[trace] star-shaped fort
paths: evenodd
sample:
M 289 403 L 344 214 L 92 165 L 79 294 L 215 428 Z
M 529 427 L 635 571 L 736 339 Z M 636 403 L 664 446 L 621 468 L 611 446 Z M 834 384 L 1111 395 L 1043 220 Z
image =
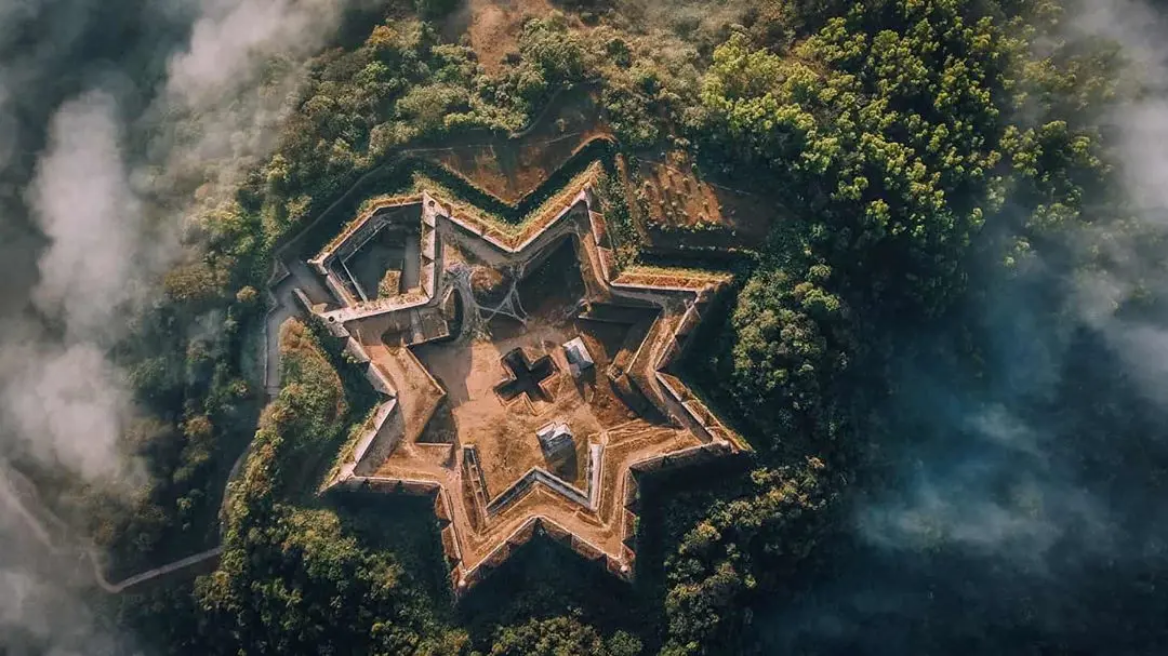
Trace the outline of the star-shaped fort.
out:
M 520 226 L 505 225 L 456 209 L 437 193 L 376 200 L 299 270 L 302 277 L 311 271 L 315 299 L 298 287 L 293 292 L 345 344 L 349 356 L 367 366 L 367 377 L 384 399 L 327 482 L 332 491 L 367 490 L 432 496 L 455 594 L 461 594 L 538 533 L 560 540 L 621 578 L 633 577 L 638 478 L 656 470 L 692 465 L 749 448 L 696 397 L 677 375 L 677 365 L 706 309 L 730 279 L 725 274 L 639 269 L 617 272 L 607 226 L 592 190 L 596 170 L 572 183 Z

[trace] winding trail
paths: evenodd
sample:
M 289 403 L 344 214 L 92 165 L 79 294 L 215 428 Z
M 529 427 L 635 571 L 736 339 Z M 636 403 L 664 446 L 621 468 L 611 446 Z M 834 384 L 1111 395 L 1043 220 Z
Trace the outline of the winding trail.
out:
M 129 589 L 149 581 L 212 559 L 220 556 L 223 550 L 222 545 L 138 574 L 117 583 L 110 583 L 106 578 L 103 573 L 94 550 L 87 550 L 90 561 L 92 565 L 97 583 L 106 592 L 112 594 L 119 594 Z
M 67 526 L 44 505 L 31 481 L 0 459 L 0 503 L 14 510 L 24 521 L 33 536 L 50 554 L 65 557 L 72 555 L 87 559 L 91 567 L 96 584 L 107 593 L 118 594 L 147 582 L 177 571 L 217 558 L 222 552 L 222 546 L 216 547 L 140 573 L 119 582 L 110 582 L 106 577 L 101 565 L 99 551 L 91 545 L 81 544 L 62 546 L 58 541 L 69 542 Z M 53 538 L 55 533 L 60 533 L 57 539 Z

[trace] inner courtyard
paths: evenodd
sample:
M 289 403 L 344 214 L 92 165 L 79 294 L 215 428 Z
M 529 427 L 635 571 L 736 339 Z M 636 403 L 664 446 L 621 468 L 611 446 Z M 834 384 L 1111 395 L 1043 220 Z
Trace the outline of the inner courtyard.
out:
M 501 234 L 477 217 L 454 213 L 429 195 L 371 208 L 310 261 L 333 297 L 310 307 L 336 336 L 345 339 L 350 356 L 367 364 L 367 377 L 385 399 L 339 464 L 329 488 L 433 494 L 454 589 L 463 590 L 537 532 L 557 538 L 621 576 L 632 576 L 637 473 L 709 459 L 739 450 L 734 437 L 669 370 L 722 280 L 676 278 L 663 283 L 615 277 L 603 216 L 593 210 L 591 189 L 586 185 L 515 234 Z M 379 279 L 380 293 L 370 294 L 367 287 Z

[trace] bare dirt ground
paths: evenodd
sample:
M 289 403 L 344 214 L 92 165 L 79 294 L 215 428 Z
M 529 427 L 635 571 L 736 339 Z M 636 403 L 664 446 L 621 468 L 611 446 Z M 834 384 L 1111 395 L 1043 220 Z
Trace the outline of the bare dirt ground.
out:
M 578 454 L 576 466 L 560 472 L 571 483 L 582 489 L 585 485 L 583 465 L 588 443 L 607 441 L 606 430 L 629 420 L 630 411 L 613 393 L 603 372 L 623 341 L 627 326 L 576 320 L 575 306 L 584 289 L 571 245 L 567 244 L 519 285 L 519 294 L 529 315 L 526 324 L 499 316 L 487 323 L 490 334 L 459 344 L 423 345 L 415 348 L 419 360 L 446 388 L 452 417 L 460 445 L 476 445 L 491 497 L 503 491 L 536 466 L 554 469 L 542 455 L 535 431 L 554 420 L 567 422 L 574 433 Z M 531 361 L 548 354 L 556 364 L 557 371 L 541 385 L 553 397 L 551 401 L 533 399 L 524 393 L 507 402 L 494 389 L 507 375 L 501 357 L 515 348 L 523 348 Z M 592 371 L 579 379 L 573 378 L 561 345 L 579 335 L 597 363 Z
M 531 127 L 519 137 L 482 133 L 472 133 L 448 140 L 449 145 L 439 148 L 425 148 L 412 151 L 418 156 L 451 169 L 507 203 L 515 205 L 534 191 L 588 142 L 599 137 L 611 137 L 611 132 L 601 119 L 601 112 L 593 91 L 586 88 L 578 88 L 560 93 Z
M 666 248 L 678 246 L 728 246 L 747 247 L 766 238 L 773 222 L 782 216 L 780 205 L 762 195 L 731 186 L 732 181 L 724 180 L 703 173 L 686 154 L 678 151 L 661 152 L 641 156 L 639 170 L 630 181 L 629 187 L 640 210 L 642 235 L 653 247 Z
M 545 16 L 554 9 L 549 0 L 466 0 L 460 9 L 448 18 L 441 30 L 443 37 L 451 41 L 457 41 L 465 35 L 488 73 L 497 72 L 507 54 L 517 52 L 517 39 L 525 19 L 530 16 Z

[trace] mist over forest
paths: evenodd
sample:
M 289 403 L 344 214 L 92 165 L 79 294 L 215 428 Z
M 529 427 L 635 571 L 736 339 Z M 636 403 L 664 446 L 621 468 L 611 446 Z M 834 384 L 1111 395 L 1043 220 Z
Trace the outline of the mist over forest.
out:
M 126 498 L 139 492 L 148 475 L 138 457 L 118 447 L 121 434 L 141 414 L 124 371 L 110 351 L 134 332 L 136 319 L 157 303 L 162 273 L 185 257 L 184 235 L 199 189 L 209 197 L 238 183 L 242 170 L 270 151 L 272 134 L 283 100 L 274 91 L 262 96 L 256 87 L 261 74 L 285 93 L 297 86 L 297 70 L 265 70 L 274 54 L 302 59 L 325 43 L 345 7 L 333 2 L 27 2 L 16 0 L 0 4 L 0 176 L 3 180 L 0 248 L 5 265 L 2 286 L 2 448 L 8 458 L 25 458 L 55 469 L 57 476 L 105 487 Z M 76 595 L 93 581 L 91 571 L 74 563 L 75 553 L 48 555 L 7 498 L 3 518 L 3 633 L 17 654 L 30 644 L 54 653 L 125 653 L 134 646 L 133 635 L 101 621 L 89 603 Z
M 764 622 L 765 643 L 783 653 L 1155 653 L 1164 646 L 1165 522 L 1163 466 L 1168 447 L 1165 431 L 1165 318 L 1161 295 L 1166 281 L 1161 252 L 1168 216 L 1164 193 L 1168 164 L 1163 136 L 1168 120 L 1168 51 L 1161 36 L 1168 27 L 1161 10 L 1136 2 L 1092 2 L 1071 11 L 1061 23 L 1066 38 L 1114 44 L 1132 92 L 1100 116 L 1117 185 L 1083 199 L 1093 211 L 1123 216 L 1117 225 L 1084 225 L 1040 244 L 1005 274 L 991 262 L 975 262 L 970 297 L 938 326 L 897 326 L 906 357 L 891 370 L 892 419 L 877 450 L 879 480 L 849 509 L 851 531 L 826 566 L 829 578 L 810 574 L 802 595 L 776 603 Z M 982 240 L 1014 239 L 1008 226 Z M 980 345 L 976 361 L 969 358 L 970 343 Z
M 1168 258 L 1168 12 L 1146 0 L 843 3 L 592 0 L 529 3 L 558 13 L 530 17 L 498 70 L 484 72 L 468 38 L 448 35 L 461 11 L 514 3 L 350 0 L 0 0 L 0 584 L 0 654 L 301 653 L 521 654 L 705 654 L 1162 653 L 1168 646 Z M 615 140 L 630 153 L 689 147 L 729 181 L 775 191 L 793 216 L 732 267 L 741 280 L 693 370 L 702 387 L 759 451 L 753 472 L 674 495 L 664 483 L 649 578 L 621 600 L 645 612 L 612 613 L 601 573 L 564 575 L 568 592 L 539 577 L 564 568 L 559 555 L 489 612 L 451 609 L 408 569 L 440 560 L 395 544 L 387 556 L 323 510 L 279 497 L 291 464 L 269 475 L 244 454 L 245 484 L 220 530 L 220 490 L 251 437 L 291 445 L 312 434 L 332 448 L 362 419 L 355 411 L 322 420 L 314 370 L 342 360 L 308 338 L 295 397 L 281 394 L 268 410 L 253 357 L 274 249 L 398 148 L 471 130 L 518 131 L 562 85 L 600 87 Z M 134 594 L 108 595 L 93 583 L 98 568 L 114 580 L 223 542 L 218 571 Z M 940 110 L 880 124 L 879 114 L 908 115 L 927 92 L 901 71 L 977 89 Z M 847 159 L 859 151 L 917 162 L 894 169 Z M 799 513 L 767 505 L 777 490 L 798 499 Z M 911 57 L 941 50 L 935 70 L 916 70 Z M 897 26 L 906 41 L 869 56 Z M 304 553 L 329 564 L 305 573 Z M 840 121 L 849 94 L 860 111 Z

